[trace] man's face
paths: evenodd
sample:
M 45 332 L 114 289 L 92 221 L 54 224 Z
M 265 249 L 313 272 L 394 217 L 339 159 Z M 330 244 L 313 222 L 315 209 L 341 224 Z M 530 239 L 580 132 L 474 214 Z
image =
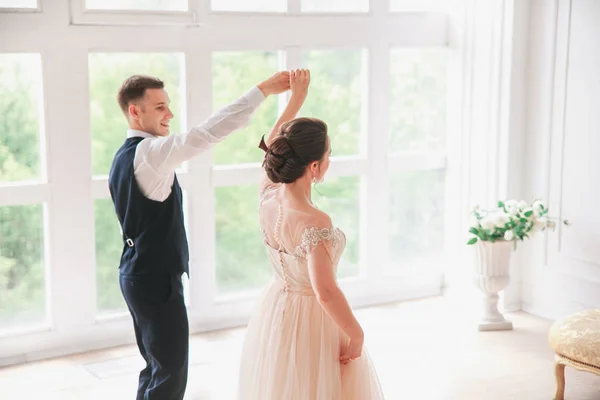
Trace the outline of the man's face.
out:
M 143 98 L 135 103 L 130 104 L 129 109 L 130 119 L 132 119 L 136 128 L 142 131 L 150 133 L 156 136 L 168 136 L 170 132 L 169 124 L 173 116 L 169 106 L 170 101 L 168 95 L 164 89 L 147 89 Z

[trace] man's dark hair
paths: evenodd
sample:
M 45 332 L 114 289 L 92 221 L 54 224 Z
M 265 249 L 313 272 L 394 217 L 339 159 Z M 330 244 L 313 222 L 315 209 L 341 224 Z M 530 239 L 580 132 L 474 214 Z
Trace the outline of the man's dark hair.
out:
M 157 78 L 143 75 L 134 75 L 125 80 L 120 87 L 117 98 L 120 107 L 127 118 L 128 114 L 128 105 L 132 102 L 142 98 L 145 94 L 146 89 L 160 89 L 164 88 L 164 82 Z

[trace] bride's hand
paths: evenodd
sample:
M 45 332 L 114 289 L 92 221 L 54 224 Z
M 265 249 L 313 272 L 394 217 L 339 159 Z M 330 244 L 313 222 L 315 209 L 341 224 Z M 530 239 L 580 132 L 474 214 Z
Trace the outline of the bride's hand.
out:
M 343 364 L 347 364 L 352 361 L 358 358 L 362 355 L 362 351 L 364 340 L 364 338 L 360 338 L 358 339 L 350 339 L 348 346 L 344 349 L 342 351 L 340 358 L 340 362 Z
M 290 71 L 290 88 L 293 96 L 299 97 L 303 100 L 307 95 L 308 87 L 310 83 L 310 71 L 307 69 L 298 69 Z

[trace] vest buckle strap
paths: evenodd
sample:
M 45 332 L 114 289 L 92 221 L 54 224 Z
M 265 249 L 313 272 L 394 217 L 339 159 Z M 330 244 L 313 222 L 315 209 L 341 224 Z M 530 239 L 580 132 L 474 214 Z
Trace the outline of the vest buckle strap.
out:
M 134 243 L 132 239 L 130 238 L 129 237 L 126 241 L 126 242 L 129 247 L 133 247 L 134 245 Z

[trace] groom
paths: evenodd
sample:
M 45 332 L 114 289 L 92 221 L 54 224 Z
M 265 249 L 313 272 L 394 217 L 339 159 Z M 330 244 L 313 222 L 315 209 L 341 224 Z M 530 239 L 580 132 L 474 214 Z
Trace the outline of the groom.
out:
M 120 263 L 120 287 L 132 317 L 138 348 L 147 366 L 140 372 L 137 400 L 179 400 L 183 398 L 187 383 L 189 331 L 187 312 L 183 297 L 182 274 L 189 273 L 188 260 L 188 248 L 182 208 L 182 192 L 175 173 L 176 167 L 225 139 L 232 132 L 247 125 L 253 113 L 268 95 L 281 93 L 289 89 L 289 73 L 284 71 L 276 74 L 251 89 L 238 99 L 186 133 L 170 135 L 169 124 L 173 116 L 169 106 L 169 98 L 162 81 L 154 77 L 135 75 L 124 81 L 118 93 L 118 102 L 128 122 L 127 139 L 115 155 L 109 174 L 109 189 L 121 227 L 124 245 Z

